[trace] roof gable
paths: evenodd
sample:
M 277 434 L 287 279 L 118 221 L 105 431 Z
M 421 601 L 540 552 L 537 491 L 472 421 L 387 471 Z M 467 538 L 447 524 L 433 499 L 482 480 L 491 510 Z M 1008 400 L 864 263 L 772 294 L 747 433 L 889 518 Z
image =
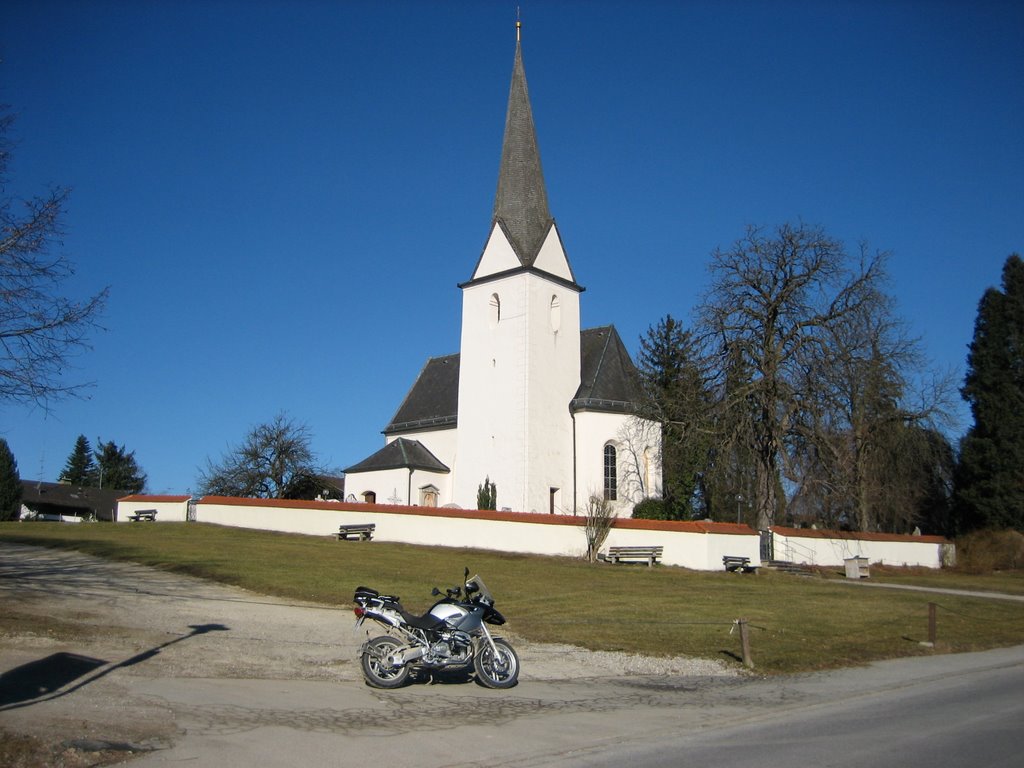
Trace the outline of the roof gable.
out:
M 534 267 L 539 270 L 575 284 L 576 282 L 556 224 L 553 220 L 534 261 Z
M 624 412 L 632 411 L 639 397 L 638 376 L 635 366 L 613 324 L 581 331 L 581 384 L 570 405 L 572 411 L 589 410 Z
M 483 278 L 521 268 L 522 264 L 512 245 L 510 236 L 500 221 L 495 221 L 492 226 L 491 233 L 478 262 L 470 282 L 476 281 Z
M 361 462 L 344 470 L 346 474 L 394 469 L 416 469 L 447 474 L 451 470 L 439 460 L 420 441 L 403 438 L 397 438 L 380 450 Z

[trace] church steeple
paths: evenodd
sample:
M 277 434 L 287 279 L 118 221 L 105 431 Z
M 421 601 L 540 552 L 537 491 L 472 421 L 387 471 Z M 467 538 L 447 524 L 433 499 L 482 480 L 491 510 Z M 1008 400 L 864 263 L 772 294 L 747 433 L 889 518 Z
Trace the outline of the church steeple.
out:
M 497 190 L 492 218 L 502 226 L 509 238 L 521 264 L 526 267 L 532 266 L 553 222 L 549 210 L 539 151 L 522 59 L 519 22 L 517 22 L 517 38 L 513 71 L 509 96 Z

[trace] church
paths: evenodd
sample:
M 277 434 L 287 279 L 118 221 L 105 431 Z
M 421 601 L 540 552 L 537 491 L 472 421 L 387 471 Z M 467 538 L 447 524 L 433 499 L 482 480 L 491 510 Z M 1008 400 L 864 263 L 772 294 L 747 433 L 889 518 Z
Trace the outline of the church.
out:
M 634 365 L 614 326 L 580 329 L 580 298 L 584 291 L 571 267 L 558 227 L 550 214 L 517 27 L 517 38 L 493 215 L 486 244 L 468 280 L 458 285 L 462 292 L 461 340 L 458 354 L 429 358 L 384 431 L 385 447 L 345 471 L 346 496 L 350 501 L 477 509 L 478 491 L 488 480 L 495 485 L 497 510 L 570 515 L 585 514 L 591 497 L 607 500 L 617 516 L 630 516 L 633 505 L 645 497 L 660 495 L 660 435 L 656 425 L 635 418 L 636 382 Z

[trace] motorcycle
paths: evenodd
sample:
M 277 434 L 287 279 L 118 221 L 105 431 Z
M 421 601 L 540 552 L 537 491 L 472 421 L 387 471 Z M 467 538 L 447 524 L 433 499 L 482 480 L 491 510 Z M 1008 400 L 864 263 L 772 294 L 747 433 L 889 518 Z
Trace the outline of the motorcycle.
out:
M 360 647 L 360 658 L 363 675 L 369 686 L 387 689 L 398 688 L 414 677 L 442 670 L 472 669 L 479 683 L 489 688 L 504 689 L 516 686 L 520 667 L 518 654 L 506 640 L 492 635 L 487 625 L 504 625 L 505 619 L 494 606 L 494 598 L 478 575 L 470 578 L 467 567 L 462 586 L 446 589 L 445 594 L 422 617 L 406 612 L 397 595 L 386 595 L 365 586 L 356 587 L 354 596 L 357 631 L 368 618 L 380 624 L 391 633 L 370 638 Z M 438 597 L 443 594 L 435 586 L 431 595 Z

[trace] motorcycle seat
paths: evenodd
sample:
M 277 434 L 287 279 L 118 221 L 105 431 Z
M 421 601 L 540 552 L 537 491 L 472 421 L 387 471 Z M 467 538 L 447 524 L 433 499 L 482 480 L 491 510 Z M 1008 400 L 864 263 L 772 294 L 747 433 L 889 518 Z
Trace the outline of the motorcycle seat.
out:
M 444 621 L 428 613 L 422 616 L 418 616 L 411 614 L 399 607 L 399 611 L 404 621 L 413 627 L 425 630 L 432 630 L 444 625 Z

